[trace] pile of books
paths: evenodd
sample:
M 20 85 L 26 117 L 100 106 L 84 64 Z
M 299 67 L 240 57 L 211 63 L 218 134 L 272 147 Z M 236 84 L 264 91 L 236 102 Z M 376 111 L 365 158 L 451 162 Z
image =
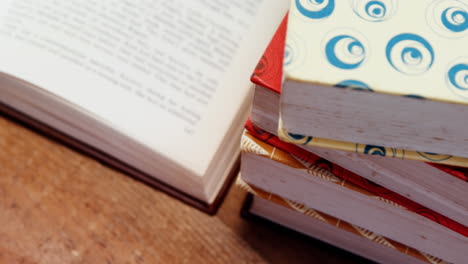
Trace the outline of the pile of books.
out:
M 460 1 L 303 1 L 292 1 L 289 14 L 278 29 L 252 76 L 255 92 L 250 118 L 246 123 L 241 145 L 242 152 L 241 175 L 236 183 L 254 196 L 249 212 L 381 263 L 468 263 L 465 251 L 468 247 L 468 201 L 463 197 L 468 189 L 468 124 L 463 118 L 468 109 L 468 4 Z

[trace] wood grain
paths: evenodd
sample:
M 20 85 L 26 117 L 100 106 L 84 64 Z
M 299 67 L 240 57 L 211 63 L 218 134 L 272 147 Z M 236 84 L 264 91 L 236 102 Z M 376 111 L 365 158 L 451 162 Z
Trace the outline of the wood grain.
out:
M 233 187 L 216 217 L 208 215 L 76 152 L 39 135 L 0 116 L 0 263 L 7 263 L 285 263 L 308 263 L 314 260 L 320 263 L 362 263 L 362 259 L 317 241 L 263 221 L 247 221 L 238 215 L 245 193 Z

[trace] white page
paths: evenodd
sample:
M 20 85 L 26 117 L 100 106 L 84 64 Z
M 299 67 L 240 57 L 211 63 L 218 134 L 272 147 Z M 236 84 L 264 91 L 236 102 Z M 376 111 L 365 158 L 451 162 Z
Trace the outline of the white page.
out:
M 71 102 L 80 108 L 93 114 L 96 118 L 168 157 L 179 162 L 200 175 L 204 173 L 214 153 L 235 115 L 241 102 L 247 94 L 248 77 L 288 6 L 285 0 L 268 1 L 256 0 L 229 1 L 221 0 L 172 1 L 76 0 L 64 1 L 42 0 L 14 0 L 3 15 L 0 31 L 0 70 L 31 82 Z

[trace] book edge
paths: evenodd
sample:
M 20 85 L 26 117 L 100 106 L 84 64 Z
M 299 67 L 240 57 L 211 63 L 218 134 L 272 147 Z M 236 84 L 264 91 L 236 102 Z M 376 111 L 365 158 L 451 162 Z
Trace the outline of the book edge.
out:
M 311 210 L 319 214 L 316 216 L 322 215 L 328 218 L 334 218 L 341 222 L 349 224 L 353 226 L 352 224 L 343 221 L 337 218 L 333 217 L 311 208 L 309 208 L 299 203 L 295 203 L 287 199 L 273 193 L 265 191 L 258 187 L 251 185 L 240 178 L 238 178 L 236 182 L 236 187 L 247 192 L 251 197 L 247 197 L 245 201 L 250 204 L 244 205 L 247 209 L 247 210 L 251 208 L 253 201 L 253 197 L 256 196 L 263 198 L 290 210 L 303 214 L 310 217 L 315 217 L 307 210 Z M 420 254 L 421 257 L 426 258 L 425 260 L 419 259 L 431 264 L 431 260 L 427 258 L 435 258 L 420 251 L 407 246 L 398 242 L 392 240 L 393 243 L 399 244 L 403 246 L 408 248 L 413 254 L 415 253 Z M 356 226 L 359 229 L 375 234 L 380 237 L 380 235 L 377 234 L 372 231 L 366 229 L 360 228 Z M 279 199 L 283 200 L 285 204 L 288 204 L 288 206 L 278 202 L 278 198 Z M 437 263 L 447 263 L 440 259 L 436 260 L 441 261 Z M 363 235 L 365 232 L 360 235 L 367 238 L 372 237 Z M 251 213 L 247 211 L 247 216 L 251 217 Z M 387 240 L 390 240 L 382 235 L 381 237 Z M 345 231 L 350 232 L 350 231 L 342 229 Z M 292 206 L 293 203 L 296 206 Z M 372 241 L 377 243 L 377 241 Z
M 422 162 L 427 162 L 455 166 L 468 167 L 468 158 L 450 155 L 424 152 L 379 146 L 343 141 L 334 140 L 330 139 L 298 134 L 289 132 L 284 126 L 282 119 L 280 116 L 278 131 L 277 133 L 279 138 L 283 141 L 298 145 L 306 145 L 324 148 L 370 155 L 378 155 L 390 158 L 396 158 L 406 160 L 414 160 Z M 369 147 L 373 149 L 380 149 L 380 152 L 366 151 Z
M 226 179 L 212 203 L 208 203 L 189 195 L 184 192 L 173 187 L 129 165 L 122 161 L 115 158 L 110 155 L 99 150 L 77 139 L 59 131 L 19 111 L 0 102 L 0 112 L 4 117 L 33 131 L 69 148 L 94 159 L 102 163 L 111 168 L 123 173 L 128 176 L 157 190 L 161 191 L 182 202 L 210 215 L 216 214 L 239 170 L 240 166 L 240 159 L 239 156 Z

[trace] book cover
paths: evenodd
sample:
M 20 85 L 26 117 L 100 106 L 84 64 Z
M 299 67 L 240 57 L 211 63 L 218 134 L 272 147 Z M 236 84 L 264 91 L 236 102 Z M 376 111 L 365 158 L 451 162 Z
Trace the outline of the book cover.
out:
M 422 161 L 427 162 L 445 171 L 453 170 L 453 166 L 457 166 L 466 167 L 468 164 L 468 158 L 434 153 L 413 151 L 373 145 L 360 144 L 351 142 L 333 140 L 310 136 L 307 136 L 291 133 L 281 128 L 281 124 L 279 124 L 278 136 L 283 140 L 294 144 L 314 146 L 347 151 L 371 155 L 377 155 L 381 156 Z M 287 16 L 281 24 L 258 64 L 251 78 L 252 82 L 280 94 L 283 77 L 283 68 L 295 68 L 295 66 L 304 54 L 299 54 L 297 43 L 293 39 L 286 43 L 286 35 L 288 21 Z M 344 88 L 349 87 L 366 90 L 369 86 L 357 80 L 349 80 L 347 81 L 337 82 L 333 85 Z M 457 168 L 455 171 L 464 170 Z M 444 166 L 444 164 L 452 166 Z
M 286 55 L 284 54 L 289 50 L 285 45 L 285 40 L 286 36 L 288 19 L 288 15 L 286 15 L 271 40 L 269 44 L 265 50 L 252 75 L 251 80 L 254 84 L 262 86 L 271 90 L 277 93 L 281 93 L 282 78 L 283 72 L 283 61 Z
M 402 1 L 394 0 L 308 1 L 296 0 L 291 2 L 288 25 L 287 41 L 292 51 L 286 72 L 287 78 L 307 82 L 325 84 L 330 86 L 355 84 L 373 92 L 402 96 L 411 96 L 458 104 L 468 104 L 468 54 L 466 50 L 468 42 L 468 2 L 464 0 L 438 0 L 430 1 L 424 0 Z
M 442 264 L 447 262 L 439 258 L 427 254 L 385 237 L 368 230 L 341 220 L 329 215 L 295 202 L 272 193 L 267 192 L 257 187 L 248 184 L 240 178 L 237 178 L 236 185 L 240 188 L 252 194 L 294 211 L 299 212 L 310 217 L 323 222 L 334 226 L 343 230 L 368 239 L 373 242 L 394 249 L 428 263 L 435 264 Z
M 292 2 L 289 16 L 286 53 L 289 57 L 285 63 L 285 79 L 321 86 L 351 87 L 368 92 L 416 98 L 453 105 L 453 109 L 468 104 L 468 58 L 465 50 L 468 43 L 468 2 L 455 0 L 415 1 L 333 1 L 309 2 L 297 0 Z M 317 137 L 280 129 L 278 133 L 282 139 L 294 143 L 389 157 L 427 161 L 468 167 L 468 159 L 461 154 L 461 147 L 452 153 L 448 150 L 442 151 L 452 155 L 436 154 L 437 148 L 423 150 L 431 152 L 419 152 L 413 147 L 383 147 L 378 144 L 356 144 L 352 138 L 362 134 L 358 132 L 342 137 L 338 140 L 324 139 L 324 135 Z M 455 126 L 442 129 L 433 137 L 427 136 L 418 143 L 420 148 L 423 142 L 444 142 L 450 139 L 443 136 L 445 130 L 451 133 L 456 130 Z M 395 146 L 410 144 L 403 140 L 396 140 Z M 429 128 L 427 135 L 432 135 Z
M 446 227 L 456 232 L 468 237 L 468 227 L 465 226 L 451 219 L 381 186 L 341 167 L 312 153 L 291 144 L 283 142 L 273 135 L 255 126 L 250 122 L 246 122 L 246 131 L 242 138 L 241 151 L 258 155 L 268 158 L 294 168 L 302 170 L 307 173 L 342 186 L 349 189 L 402 208 L 421 215 Z

